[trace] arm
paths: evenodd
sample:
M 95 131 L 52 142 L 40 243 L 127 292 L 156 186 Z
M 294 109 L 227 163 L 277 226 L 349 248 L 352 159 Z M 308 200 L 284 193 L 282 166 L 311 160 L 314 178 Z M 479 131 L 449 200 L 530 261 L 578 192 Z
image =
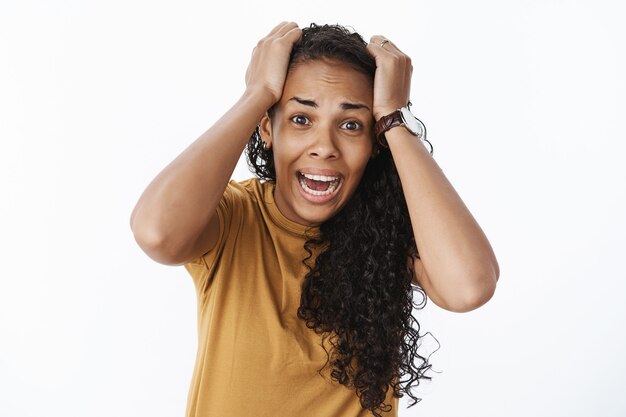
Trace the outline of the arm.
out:
M 226 114 L 159 173 L 142 194 L 131 215 L 130 224 L 136 241 L 146 254 L 156 261 L 164 264 L 178 265 L 203 254 L 213 247 L 219 234 L 216 209 L 239 158 L 256 126 L 266 110 L 280 98 L 287 70 L 289 55 L 293 43 L 299 39 L 301 31 L 296 24 L 283 22 L 273 29 L 268 36 L 262 39 L 254 50 L 246 75 L 246 92 Z
M 208 251 L 216 242 L 219 232 L 219 226 L 215 213 L 219 202 L 240 156 L 251 134 L 267 107 L 267 102 L 261 97 L 245 93 L 241 98 L 220 120 L 202 135 L 159 173 L 142 194 L 131 215 L 131 228 L 137 242 L 147 255 L 158 262 L 171 265 L 180 263 L 199 255 L 204 248 Z
M 493 295 L 499 275 L 499 267 L 492 249 L 484 233 L 424 145 L 403 127 L 395 127 L 385 134 L 400 178 L 410 217 L 416 243 L 421 259 L 414 259 L 415 273 L 414 282 L 420 285 L 431 300 L 441 307 L 453 311 L 462 312 L 474 309 L 487 302 Z M 390 42 L 381 47 L 382 36 L 373 36 L 368 48 L 376 60 L 377 66 L 374 89 L 374 116 L 376 120 L 408 103 L 412 70 L 411 60 Z
M 421 259 L 415 258 L 415 280 L 436 304 L 448 310 L 460 312 L 472 310 L 486 303 L 493 295 L 499 274 L 499 266 L 489 242 L 482 230 L 424 145 L 401 126 L 387 132 L 386 137 L 396 165 L 409 211 L 416 243 Z

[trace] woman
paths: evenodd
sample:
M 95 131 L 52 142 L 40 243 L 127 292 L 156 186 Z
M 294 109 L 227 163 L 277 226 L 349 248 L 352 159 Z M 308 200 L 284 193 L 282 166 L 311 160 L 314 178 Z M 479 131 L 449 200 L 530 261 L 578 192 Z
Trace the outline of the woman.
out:
M 139 199 L 131 218 L 131 227 L 140 246 L 153 260 L 170 265 L 184 265 L 194 279 L 198 297 L 199 348 L 187 406 L 187 416 L 388 416 L 397 415 L 398 397 L 405 393 L 418 402 L 409 389 L 427 375 L 428 361 L 417 353 L 420 330 L 412 327 L 413 291 L 425 293 L 435 304 L 452 311 L 469 311 L 485 303 L 492 296 L 499 275 L 498 264 L 487 239 L 412 127 L 397 118 L 397 110 L 408 105 L 412 68 L 410 59 L 388 40 L 375 35 L 368 44 L 341 26 L 311 26 L 302 30 L 294 23 L 282 22 L 255 46 L 247 72 L 245 94 L 227 113 L 157 176 Z M 238 182 L 229 179 L 244 147 L 251 167 L 258 177 Z

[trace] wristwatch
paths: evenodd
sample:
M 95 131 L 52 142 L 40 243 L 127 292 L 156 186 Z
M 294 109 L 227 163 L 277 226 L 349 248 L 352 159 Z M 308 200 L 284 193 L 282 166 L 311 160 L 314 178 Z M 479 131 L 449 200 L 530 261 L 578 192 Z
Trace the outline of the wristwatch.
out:
M 421 139 L 432 155 L 433 148 L 429 141 L 426 138 L 426 127 L 418 118 L 413 115 L 407 105 L 395 111 L 388 115 L 381 117 L 377 122 L 374 128 L 375 137 L 380 145 L 385 148 L 389 148 L 384 133 L 392 128 L 403 125 L 411 134 Z

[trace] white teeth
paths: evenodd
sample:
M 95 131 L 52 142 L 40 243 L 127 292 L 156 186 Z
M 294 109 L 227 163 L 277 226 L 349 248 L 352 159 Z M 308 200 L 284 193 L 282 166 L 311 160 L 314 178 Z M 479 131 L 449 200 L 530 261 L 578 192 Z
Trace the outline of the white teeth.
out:
M 340 182 L 338 177 L 332 180 L 333 177 L 323 177 L 326 178 L 331 178 L 332 182 L 331 183 L 326 191 L 322 191 L 314 190 L 308 187 L 305 180 L 302 176 L 299 180 L 302 187 L 307 193 L 318 196 L 328 195 L 333 193 L 337 188 Z M 316 179 L 311 177 L 307 174 L 302 174 L 311 179 Z M 321 180 L 324 181 L 330 181 L 328 180 Z M 319 177 L 318 175 L 314 177 Z
M 337 176 L 331 176 L 315 175 L 303 173 L 300 173 L 304 176 L 310 179 L 320 181 L 324 181 L 326 182 L 338 180 L 340 178 Z

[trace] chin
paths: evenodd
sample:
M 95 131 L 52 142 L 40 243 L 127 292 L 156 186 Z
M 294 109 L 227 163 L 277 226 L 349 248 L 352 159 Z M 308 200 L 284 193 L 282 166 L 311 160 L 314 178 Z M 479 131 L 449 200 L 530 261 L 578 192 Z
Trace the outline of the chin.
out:
M 296 203 L 294 208 L 297 215 L 305 224 L 312 226 L 318 226 L 335 216 L 345 204 L 345 193 L 347 190 L 343 187 L 339 191 L 332 199 L 323 202 L 315 201 L 315 196 L 313 197 L 307 195 L 303 195 L 303 190 L 298 186 L 296 199 Z
M 310 226 L 319 226 L 334 216 L 336 212 L 328 212 L 327 213 L 325 209 L 324 212 L 320 212 L 320 209 L 311 208 L 313 209 L 301 209 L 297 211 L 297 216 L 301 219 L 301 223 Z

